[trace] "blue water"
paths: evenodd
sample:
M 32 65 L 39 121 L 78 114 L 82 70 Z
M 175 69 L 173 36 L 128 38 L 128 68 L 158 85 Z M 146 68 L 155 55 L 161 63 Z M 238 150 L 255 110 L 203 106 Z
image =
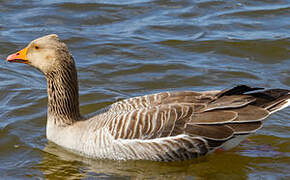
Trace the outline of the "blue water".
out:
M 79 76 L 81 111 L 84 114 L 93 113 L 98 109 L 124 98 L 168 90 L 210 90 L 226 88 L 239 84 L 270 88 L 281 88 L 290 89 L 290 22 L 290 1 L 282 0 L 240 1 L 211 0 L 187 1 L 142 0 L 124 1 L 99 1 L 95 4 L 91 1 L 31 1 L 1 0 L 0 5 L 0 150 L 0 179 L 82 179 L 155 179 L 286 179 L 290 178 L 290 163 L 289 108 L 279 112 L 266 120 L 263 128 L 238 147 L 228 152 L 215 154 L 192 161 L 173 163 L 164 163 L 137 161 L 122 162 L 88 159 L 74 155 L 46 141 L 45 133 L 47 99 L 45 78 L 39 71 L 22 64 L 9 64 L 4 61 L 8 55 L 24 47 L 33 39 L 48 34 L 55 33 L 67 44 L 76 61 Z

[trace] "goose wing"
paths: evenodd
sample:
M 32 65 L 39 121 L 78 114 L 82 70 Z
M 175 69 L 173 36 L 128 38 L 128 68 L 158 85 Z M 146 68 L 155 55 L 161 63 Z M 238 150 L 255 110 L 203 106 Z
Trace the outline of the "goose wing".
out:
M 109 112 L 116 114 L 108 124 L 110 132 L 114 138 L 124 140 L 129 147 L 130 144 L 135 147 L 139 146 L 139 153 L 144 154 L 149 153 L 148 157 L 153 157 L 153 153 L 158 160 L 168 160 L 187 159 L 208 153 L 220 147 L 227 146 L 225 149 L 229 149 L 237 145 L 241 140 L 237 137 L 246 135 L 254 132 L 262 126 L 262 120 L 269 116 L 272 111 L 280 108 L 289 98 L 289 90 L 270 90 L 261 92 L 249 93 L 247 92 L 259 90 L 259 88 L 252 88 L 242 85 L 234 88 L 215 92 L 194 92 L 190 91 L 178 92 L 168 92 L 132 98 L 115 103 L 110 107 Z M 237 141 L 232 142 L 235 138 Z
M 161 105 L 179 103 L 189 103 L 193 104 L 202 103 L 206 103 L 213 100 L 218 91 L 197 92 L 191 91 L 181 91 L 179 92 L 164 92 L 153 94 L 126 99 L 115 103 L 111 105 L 109 111 L 114 112 L 128 112 L 134 110 L 140 109 L 144 109 L 154 107 Z

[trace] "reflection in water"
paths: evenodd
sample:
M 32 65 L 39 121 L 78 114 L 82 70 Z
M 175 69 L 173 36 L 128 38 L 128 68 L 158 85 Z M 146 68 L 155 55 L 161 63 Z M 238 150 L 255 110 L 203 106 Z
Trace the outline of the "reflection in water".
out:
M 43 172 L 45 178 L 62 177 L 68 179 L 94 177 L 102 178 L 107 177 L 129 177 L 139 179 L 148 179 L 156 177 L 160 178 L 179 179 L 186 179 L 189 177 L 193 177 L 197 179 L 224 177 L 228 177 L 247 178 L 247 167 L 251 162 L 251 157 L 240 157 L 240 156 L 230 152 L 224 153 L 218 153 L 205 157 L 201 157 L 195 160 L 179 162 L 163 162 L 141 161 L 122 161 L 102 160 L 98 160 L 86 158 L 67 151 L 51 142 L 48 142 L 44 149 L 42 161 L 37 165 L 37 169 Z

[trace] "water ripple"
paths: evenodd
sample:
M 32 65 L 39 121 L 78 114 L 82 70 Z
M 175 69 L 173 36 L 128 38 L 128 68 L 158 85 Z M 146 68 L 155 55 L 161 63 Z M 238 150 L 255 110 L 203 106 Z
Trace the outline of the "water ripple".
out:
M 181 179 L 195 178 L 199 179 L 227 179 L 268 178 L 279 179 L 288 173 L 289 143 L 289 114 L 287 109 L 272 116 L 264 123 L 264 127 L 241 146 L 229 152 L 211 155 L 194 161 L 177 163 L 131 162 L 118 162 L 90 160 L 72 155 L 46 141 L 45 133 L 47 106 L 46 83 L 42 74 L 30 67 L 22 64 L 11 64 L 4 61 L 7 55 L 25 47 L 27 43 L 33 39 L 46 34 L 55 33 L 67 44 L 76 61 L 79 79 L 81 112 L 85 114 L 94 114 L 97 109 L 102 108 L 120 99 L 167 90 L 209 90 L 227 88 L 234 85 L 241 84 L 271 88 L 290 88 L 290 58 L 289 51 L 290 44 L 289 17 L 290 5 L 288 0 L 234 1 L 217 0 L 179 1 L 151 0 L 110 0 L 94 2 L 86 0 L 23 1 L 0 1 L 0 145 L 0 179 L 28 178 L 67 179 L 92 178 L 121 178 L 150 179 L 154 178 Z

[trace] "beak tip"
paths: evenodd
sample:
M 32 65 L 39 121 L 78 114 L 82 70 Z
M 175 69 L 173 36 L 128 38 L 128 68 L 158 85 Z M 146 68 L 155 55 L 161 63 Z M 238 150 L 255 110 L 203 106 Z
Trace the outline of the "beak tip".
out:
M 6 58 L 6 62 L 16 62 L 23 63 L 27 61 L 26 56 L 27 51 L 27 47 L 15 53 L 10 55 Z
M 15 59 L 15 54 L 13 54 L 9 55 L 6 59 L 6 62 L 10 62 L 11 60 Z

